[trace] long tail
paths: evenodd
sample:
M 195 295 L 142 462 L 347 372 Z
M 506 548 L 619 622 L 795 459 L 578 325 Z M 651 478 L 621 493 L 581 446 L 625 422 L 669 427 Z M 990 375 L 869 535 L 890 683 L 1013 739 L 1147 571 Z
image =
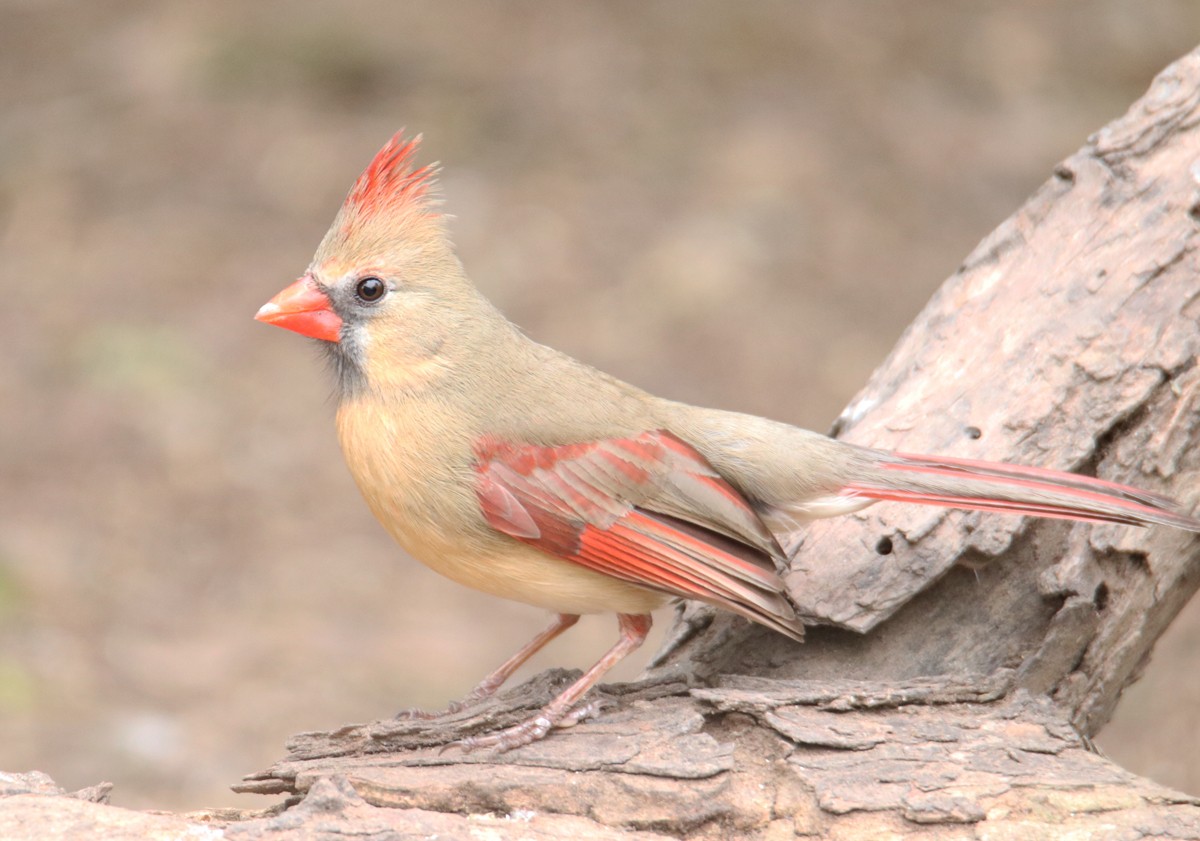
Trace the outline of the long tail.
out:
M 877 477 L 850 483 L 840 493 L 844 497 L 903 501 L 989 511 L 999 511 L 1045 517 L 1138 525 L 1162 524 L 1200 533 L 1200 521 L 1182 512 L 1174 500 L 1129 486 L 1071 473 L 999 463 L 889 452 L 877 464 Z

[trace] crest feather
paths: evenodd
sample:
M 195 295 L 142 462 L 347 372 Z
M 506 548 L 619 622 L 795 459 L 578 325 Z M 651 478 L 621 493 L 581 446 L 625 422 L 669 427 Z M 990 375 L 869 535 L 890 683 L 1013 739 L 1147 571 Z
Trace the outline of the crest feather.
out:
M 436 184 L 437 164 L 414 167 L 414 158 L 422 139 L 421 134 L 407 139 L 403 129 L 395 134 L 377 154 L 356 181 L 345 201 L 344 209 L 359 217 L 384 212 L 406 212 L 431 213 Z

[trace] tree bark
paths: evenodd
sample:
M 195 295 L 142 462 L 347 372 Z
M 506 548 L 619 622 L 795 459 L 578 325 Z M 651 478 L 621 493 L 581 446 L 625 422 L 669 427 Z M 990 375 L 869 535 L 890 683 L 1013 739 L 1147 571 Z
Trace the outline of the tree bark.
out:
M 928 837 L 933 838 L 1200 837 L 1200 802 L 1125 772 L 1088 749 L 1157 639 L 1200 583 L 1200 539 L 1174 529 L 1096 526 L 885 504 L 810 528 L 786 578 L 791 597 L 816 628 L 803 647 L 730 616 L 688 606 L 645 681 L 603 688 L 604 713 L 544 741 L 503 755 L 438 752 L 443 742 L 519 721 L 551 697 L 571 674 L 551 671 L 478 707 L 433 722 L 387 721 L 294 737 L 287 758 L 234 788 L 291 798 L 271 812 L 168 817 L 125 812 L 125 830 L 110 807 L 16 782 L 0 805 L 0 838 L 64 837 L 62 826 L 110 839 L 161 830 L 161 822 L 220 824 L 228 837 L 319 838 L 353 832 L 400 838 L 483 833 L 496 838 Z M 1200 50 L 1167 68 L 1128 113 L 1089 139 L 1020 210 L 986 239 L 943 286 L 835 426 L 835 435 L 867 445 L 1071 469 L 1175 496 L 1193 511 L 1200 500 L 1200 257 Z

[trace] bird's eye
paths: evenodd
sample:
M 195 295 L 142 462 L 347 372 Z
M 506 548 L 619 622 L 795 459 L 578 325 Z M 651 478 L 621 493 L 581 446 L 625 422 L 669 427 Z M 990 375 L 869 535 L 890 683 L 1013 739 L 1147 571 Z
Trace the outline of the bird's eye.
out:
M 373 276 L 369 276 L 359 280 L 355 287 L 355 294 L 358 299 L 365 303 L 374 303 L 379 301 L 384 295 L 388 289 L 387 285 L 382 279 Z

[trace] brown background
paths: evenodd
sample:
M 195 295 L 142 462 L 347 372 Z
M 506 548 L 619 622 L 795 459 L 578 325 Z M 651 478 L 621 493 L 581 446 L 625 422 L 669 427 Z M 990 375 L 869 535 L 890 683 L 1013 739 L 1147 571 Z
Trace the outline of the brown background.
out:
M 226 784 L 273 761 L 286 735 L 455 698 L 545 622 L 538 611 L 465 592 L 403 558 L 365 511 L 341 463 L 331 425 L 329 385 L 316 353 L 299 338 L 252 322 L 254 309 L 301 272 L 353 177 L 401 124 L 426 133 L 425 158 L 443 161 L 445 194 L 463 259 L 482 288 L 534 336 L 665 395 L 826 428 L 934 288 L 1088 133 L 1122 112 L 1161 67 L 1200 41 L 1200 7 L 1192 1 L 1066 3 L 649 2 L 644 4 L 223 2 L 162 4 L 11 1 L 0 6 L 0 331 L 6 350 L 0 374 L 0 769 L 44 769 L 69 788 L 112 779 L 118 804 L 174 808 L 257 803 L 226 792 Z M 1100 742 L 1117 759 L 1159 780 L 1200 794 L 1200 604 L 1182 614 Z M 592 617 L 535 663 L 585 666 L 614 639 L 612 619 Z

